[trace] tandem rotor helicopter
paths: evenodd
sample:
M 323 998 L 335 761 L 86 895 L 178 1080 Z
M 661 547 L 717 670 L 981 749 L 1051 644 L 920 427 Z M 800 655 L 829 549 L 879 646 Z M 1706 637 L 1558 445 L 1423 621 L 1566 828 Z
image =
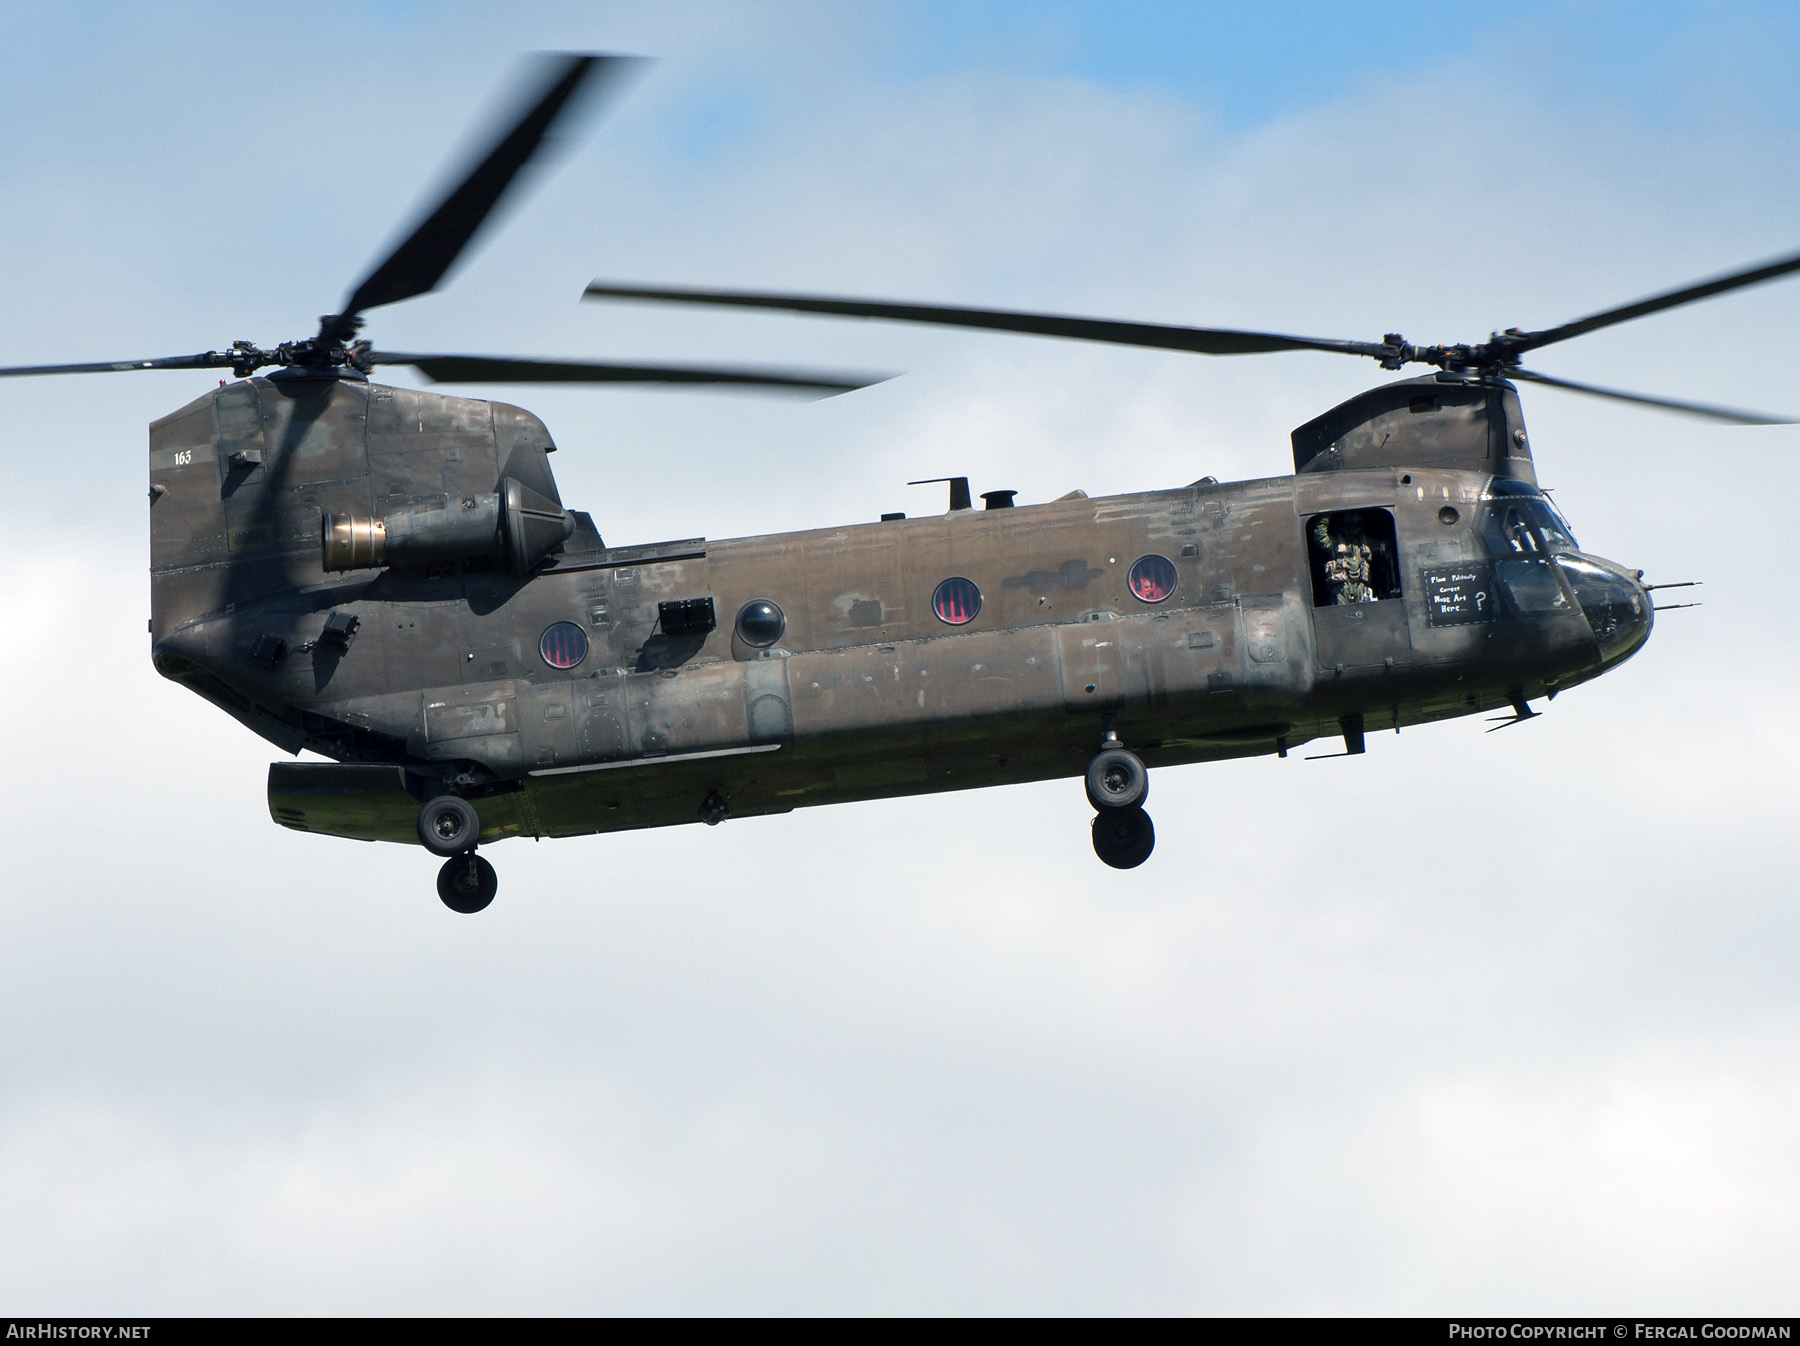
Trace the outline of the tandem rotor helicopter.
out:
M 1540 331 L 1505 330 L 1478 344 L 1415 346 L 1394 333 L 1374 342 L 810 296 L 592 283 L 591 300 L 700 304 L 923 323 L 1218 355 L 1321 350 L 1436 371 L 1372 388 L 1294 430 L 1292 475 L 1029 505 L 949 477 L 949 512 L 784 534 L 608 548 L 589 515 L 564 506 L 548 461 L 555 445 L 541 420 L 517 406 L 374 383 L 377 366 L 410 366 L 434 383 L 653 383 L 833 395 L 874 380 L 812 371 L 387 352 L 358 337 L 365 313 L 436 288 L 556 126 L 629 66 L 627 57 L 546 57 L 528 106 L 477 165 L 306 339 L 151 360 L 0 368 L 0 376 L 218 368 L 236 377 L 149 426 L 153 664 L 281 749 L 331 759 L 273 763 L 267 793 L 274 821 L 298 830 L 419 845 L 440 858 L 439 897 L 459 913 L 487 907 L 498 883 L 478 848 L 511 836 L 556 837 L 768 814 L 828 803 L 1082 776 L 1099 859 L 1121 870 L 1143 863 L 1154 846 L 1147 768 L 1288 751 L 1321 737 L 1361 754 L 1367 732 L 1498 710 L 1514 722 L 1536 715 L 1530 704 L 1607 672 L 1643 646 L 1654 618 L 1642 572 L 1587 554 L 1537 483 L 1516 385 L 1523 381 L 1746 425 L 1785 419 L 1574 383 L 1522 368 L 1527 353 L 1614 324 L 1800 271 L 1799 254 Z

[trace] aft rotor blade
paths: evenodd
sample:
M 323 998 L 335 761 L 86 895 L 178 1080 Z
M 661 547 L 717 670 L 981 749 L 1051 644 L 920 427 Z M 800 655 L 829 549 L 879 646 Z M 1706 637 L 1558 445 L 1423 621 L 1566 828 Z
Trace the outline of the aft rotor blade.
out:
M 1505 370 L 1505 378 L 1528 381 L 1598 397 L 1638 404 L 1672 412 L 1739 425 L 1768 425 L 1800 423 L 1794 418 L 1700 403 L 1655 397 L 1594 386 L 1548 376 L 1517 368 Z
M 483 356 L 403 354 L 380 352 L 371 356 L 371 364 L 412 366 L 433 383 L 568 383 L 676 385 L 738 389 L 745 391 L 823 397 L 861 389 L 886 380 L 892 375 L 839 373 L 740 366 L 710 366 L 556 361 Z
M 325 323 L 320 336 L 327 341 L 343 341 L 353 335 L 352 319 L 363 311 L 429 292 L 435 288 L 511 188 L 521 170 L 537 155 L 550 133 L 584 87 L 591 91 L 613 83 L 638 60 L 631 57 L 563 54 L 542 59 L 541 91 L 519 118 L 504 129 L 490 150 L 416 227 L 413 232 L 360 282 L 346 301 L 342 313 Z
M 587 298 L 735 307 L 928 324 L 1218 355 L 1250 354 L 1294 350 L 1315 350 L 1383 358 L 1390 353 L 1386 345 L 1246 331 L 1166 325 L 992 309 L 734 290 L 631 286 L 595 281 L 584 291 Z
M 158 358 L 149 360 L 7 367 L 0 367 L 0 377 L 24 377 L 29 376 L 151 370 L 216 368 L 229 367 L 232 363 L 228 353 L 205 352 L 194 355 Z
M 1506 343 L 1511 351 L 1522 352 L 1558 342 L 1612 325 L 1738 289 L 1780 278 L 1800 270 L 1800 252 L 1778 259 L 1614 308 L 1554 328 L 1527 333 Z

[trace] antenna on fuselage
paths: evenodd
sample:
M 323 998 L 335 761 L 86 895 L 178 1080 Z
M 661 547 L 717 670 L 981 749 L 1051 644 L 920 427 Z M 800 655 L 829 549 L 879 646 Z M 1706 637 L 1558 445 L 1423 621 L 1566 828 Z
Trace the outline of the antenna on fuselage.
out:
M 949 483 L 949 512 L 969 511 L 973 508 L 968 476 L 954 476 L 910 481 L 908 485 L 943 483 Z

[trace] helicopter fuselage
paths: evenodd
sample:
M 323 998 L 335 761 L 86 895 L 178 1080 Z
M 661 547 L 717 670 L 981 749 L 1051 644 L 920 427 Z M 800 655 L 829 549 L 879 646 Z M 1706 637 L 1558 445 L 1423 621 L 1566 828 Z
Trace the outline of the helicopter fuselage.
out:
M 1360 752 L 1365 733 L 1527 704 L 1613 667 L 1648 636 L 1651 604 L 1631 571 L 1580 554 L 1534 487 L 1492 467 L 1335 464 L 1292 476 L 910 518 L 740 539 L 607 548 L 584 515 L 568 514 L 568 536 L 538 558 L 465 542 L 409 563 L 327 571 L 331 520 L 435 520 L 462 507 L 464 524 L 512 488 L 559 510 L 543 424 L 515 407 L 332 378 L 273 378 L 230 383 L 151 427 L 153 642 L 157 666 L 285 749 L 334 758 L 272 767 L 270 809 L 285 826 L 413 843 L 420 801 L 448 789 L 479 809 L 482 837 L 569 835 L 788 811 L 794 807 L 1081 775 L 1108 729 L 1153 767 L 1274 753 L 1329 736 Z M 1354 555 L 1367 581 L 1346 587 L 1332 551 Z M 1339 435 L 1330 451 L 1354 457 L 1354 435 Z

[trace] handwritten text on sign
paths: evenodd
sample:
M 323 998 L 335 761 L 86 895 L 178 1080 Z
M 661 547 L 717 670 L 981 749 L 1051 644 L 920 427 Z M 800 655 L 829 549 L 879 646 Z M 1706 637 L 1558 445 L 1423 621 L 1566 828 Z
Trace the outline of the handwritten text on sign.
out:
M 1492 566 L 1480 563 L 1423 572 L 1428 625 L 1434 627 L 1491 622 L 1497 617 Z

